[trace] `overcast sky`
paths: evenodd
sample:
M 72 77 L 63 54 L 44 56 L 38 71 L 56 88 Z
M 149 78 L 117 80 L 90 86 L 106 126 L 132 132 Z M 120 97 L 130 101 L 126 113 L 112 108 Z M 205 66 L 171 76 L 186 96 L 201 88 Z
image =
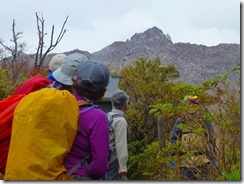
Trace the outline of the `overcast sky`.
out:
M 143 32 L 149 28 L 156 26 L 165 33 L 170 35 L 173 43 L 184 42 L 184 43 L 201 44 L 208 46 L 218 45 L 220 43 L 240 43 L 240 1 L 236 0 L 5 0 L 1 2 L 1 11 L 0 22 L 1 26 L 0 33 L 0 39 L 4 40 L 6 45 L 11 38 L 11 29 L 13 18 L 16 22 L 16 31 L 23 31 L 21 41 L 27 42 L 28 53 L 34 53 L 37 46 L 38 37 L 37 33 L 35 12 L 43 13 L 45 21 L 45 32 L 49 34 L 45 37 L 49 40 L 52 25 L 55 25 L 55 31 L 57 35 L 67 15 L 69 17 L 66 26 L 67 32 L 62 40 L 59 44 L 52 52 L 58 53 L 77 49 L 84 50 L 92 53 L 100 50 L 116 41 L 125 41 L 135 34 Z M 50 43 L 47 39 L 46 43 Z

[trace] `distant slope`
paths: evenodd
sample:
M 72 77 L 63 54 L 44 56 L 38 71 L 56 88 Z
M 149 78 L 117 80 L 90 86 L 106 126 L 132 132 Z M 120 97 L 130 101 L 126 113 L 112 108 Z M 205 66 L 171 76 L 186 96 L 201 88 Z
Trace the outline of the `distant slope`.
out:
M 209 79 L 230 70 L 235 66 L 237 62 L 240 62 L 240 44 L 220 44 L 216 46 L 209 47 L 201 45 L 186 43 L 173 43 L 169 35 L 165 35 L 161 30 L 156 27 L 153 27 L 142 33 L 137 33 L 125 42 L 121 41 L 117 41 L 97 52 L 90 54 L 89 52 L 76 50 L 65 53 L 67 54 L 76 51 L 78 51 L 84 54 L 89 58 L 98 60 L 104 63 L 112 70 L 120 70 L 123 66 L 131 64 L 134 61 L 141 57 L 146 57 L 150 58 L 158 56 L 163 61 L 167 64 L 174 64 L 179 70 L 181 75 L 180 79 L 188 83 L 200 83 L 207 79 Z

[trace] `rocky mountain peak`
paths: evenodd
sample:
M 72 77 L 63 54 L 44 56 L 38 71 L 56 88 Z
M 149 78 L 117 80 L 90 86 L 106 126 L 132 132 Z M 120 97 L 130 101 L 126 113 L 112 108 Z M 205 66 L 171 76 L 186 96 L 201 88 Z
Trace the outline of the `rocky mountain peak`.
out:
M 168 43 L 172 44 L 172 42 L 169 34 L 165 35 L 160 29 L 155 26 L 153 27 L 148 29 L 142 33 L 136 33 L 130 38 L 130 42 L 137 44 L 140 43 L 157 42 L 159 42 L 163 44 L 168 44 Z

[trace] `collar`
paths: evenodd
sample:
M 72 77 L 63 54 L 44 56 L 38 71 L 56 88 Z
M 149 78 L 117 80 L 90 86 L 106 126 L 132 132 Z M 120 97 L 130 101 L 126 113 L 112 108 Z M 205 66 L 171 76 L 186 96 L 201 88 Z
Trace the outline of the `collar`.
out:
M 126 116 L 126 115 L 123 111 L 116 109 L 113 108 L 111 112 L 116 114 L 120 114 L 124 116 L 125 118 Z
M 79 93 L 75 93 L 73 94 L 77 100 L 83 100 L 91 103 L 91 101 L 87 98 L 78 94 Z

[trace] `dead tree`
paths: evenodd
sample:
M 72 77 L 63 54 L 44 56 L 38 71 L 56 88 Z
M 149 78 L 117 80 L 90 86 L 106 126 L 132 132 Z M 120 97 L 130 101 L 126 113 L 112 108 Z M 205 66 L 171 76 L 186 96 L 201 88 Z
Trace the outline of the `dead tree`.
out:
M 8 58 L 10 59 L 5 59 L 8 70 L 12 71 L 11 72 L 11 76 L 12 80 L 18 79 L 17 78 L 19 74 L 20 70 L 20 68 L 16 65 L 19 65 L 20 54 L 23 53 L 24 50 L 26 46 L 26 43 L 24 42 L 19 42 L 20 37 L 21 39 L 21 34 L 23 34 L 23 32 L 17 32 L 17 34 L 15 28 L 16 26 L 15 19 L 13 19 L 12 28 L 12 39 L 9 40 L 12 42 L 13 42 L 13 46 L 9 45 L 11 46 L 6 45 L 3 40 L 0 40 L 0 44 L 3 48 L 2 51 L 3 53 L 3 49 L 4 50 L 9 53 L 10 53 L 11 57 Z
M 52 29 L 52 30 L 50 38 L 50 43 L 45 52 L 44 50 L 45 46 L 44 42 L 44 38 L 47 34 L 45 31 L 44 26 L 45 28 L 45 21 L 42 15 L 41 18 L 36 11 L 36 13 L 37 28 L 38 32 L 39 40 L 35 58 L 35 66 L 36 72 L 39 72 L 42 66 L 46 56 L 57 46 L 62 39 L 67 30 L 65 28 L 68 18 L 68 15 L 66 18 L 63 24 L 58 36 L 54 42 L 54 34 L 55 28 L 53 24 Z

